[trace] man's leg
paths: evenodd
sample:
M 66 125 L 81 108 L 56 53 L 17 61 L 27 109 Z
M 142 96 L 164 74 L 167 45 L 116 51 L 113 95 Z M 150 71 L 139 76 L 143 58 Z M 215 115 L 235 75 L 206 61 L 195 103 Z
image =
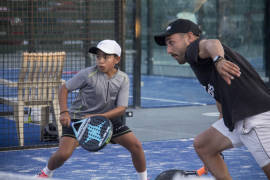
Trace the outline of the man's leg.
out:
M 263 170 L 265 174 L 268 178 L 270 180 L 270 111 L 266 112 L 249 117 L 244 120 L 244 125 L 242 128 L 242 132 L 243 132 L 240 137 L 243 143 L 247 148 L 254 158 L 258 164 Z
M 246 135 L 242 135 L 243 142 L 255 159 L 260 167 L 261 167 L 265 174 L 268 178 L 270 180 L 270 174 L 269 147 L 270 147 L 269 144 L 270 141 L 267 135 L 270 128 L 263 126 L 259 128 L 252 128 Z
M 142 146 L 140 142 L 135 136 L 132 131 L 123 135 L 117 137 L 113 139 L 114 142 L 121 145 L 130 151 L 132 158 L 133 164 L 137 172 L 140 173 L 146 172 L 146 162 L 144 152 Z
M 232 179 L 228 171 L 227 167 L 219 153 L 226 149 L 231 148 L 233 147 L 232 142 L 226 137 L 213 127 L 211 127 L 205 131 L 197 136 L 194 141 L 194 147 L 197 153 L 208 169 L 216 179 L 221 180 L 221 179 L 228 180 Z
M 262 168 L 268 179 L 270 180 L 270 164 L 266 165 L 266 166 Z

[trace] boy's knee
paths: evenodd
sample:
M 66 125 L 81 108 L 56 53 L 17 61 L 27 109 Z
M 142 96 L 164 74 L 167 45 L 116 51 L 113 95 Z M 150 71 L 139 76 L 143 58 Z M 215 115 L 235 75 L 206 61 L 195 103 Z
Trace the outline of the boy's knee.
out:
M 142 145 L 138 140 L 134 145 L 137 150 L 142 150 L 143 148 L 142 149 Z
M 135 141 L 132 145 L 131 150 L 131 152 L 138 152 L 143 151 L 142 145 L 139 141 Z

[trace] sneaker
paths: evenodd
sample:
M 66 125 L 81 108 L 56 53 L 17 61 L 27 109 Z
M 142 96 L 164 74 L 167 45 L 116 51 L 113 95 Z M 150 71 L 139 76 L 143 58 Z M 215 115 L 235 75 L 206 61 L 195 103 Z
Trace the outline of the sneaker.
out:
M 34 177 L 45 178 L 49 178 L 49 176 L 47 174 L 46 175 L 42 169 L 41 172 Z

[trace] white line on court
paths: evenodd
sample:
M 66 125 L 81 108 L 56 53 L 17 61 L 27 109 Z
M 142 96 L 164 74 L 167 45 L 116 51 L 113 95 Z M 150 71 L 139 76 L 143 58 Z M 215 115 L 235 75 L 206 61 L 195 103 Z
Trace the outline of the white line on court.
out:
M 206 113 L 202 113 L 202 115 L 207 116 L 215 117 L 219 117 L 219 112 L 208 112 Z
M 208 105 L 204 103 L 195 102 L 185 101 L 172 100 L 168 99 L 155 98 L 141 97 L 141 99 L 150 100 L 158 101 L 165 102 L 177 103 L 182 104 L 186 103 L 186 104 L 201 105 Z M 130 97 L 132 97 L 131 95 Z

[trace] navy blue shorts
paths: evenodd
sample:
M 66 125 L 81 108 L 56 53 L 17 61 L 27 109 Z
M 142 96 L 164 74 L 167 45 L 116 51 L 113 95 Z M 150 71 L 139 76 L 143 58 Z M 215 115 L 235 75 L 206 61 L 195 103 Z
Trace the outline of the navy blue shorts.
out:
M 128 126 L 127 126 L 123 117 L 122 117 L 120 118 L 119 118 L 111 120 L 111 121 L 113 125 L 113 132 L 112 139 L 125 134 L 131 132 L 131 131 Z M 62 129 L 62 137 L 69 137 L 76 138 L 72 128 L 70 127 L 63 126 Z M 78 119 L 72 119 L 72 122 L 80 121 Z M 115 143 L 112 141 L 111 139 L 112 143 Z M 75 127 L 76 129 L 76 124 Z

